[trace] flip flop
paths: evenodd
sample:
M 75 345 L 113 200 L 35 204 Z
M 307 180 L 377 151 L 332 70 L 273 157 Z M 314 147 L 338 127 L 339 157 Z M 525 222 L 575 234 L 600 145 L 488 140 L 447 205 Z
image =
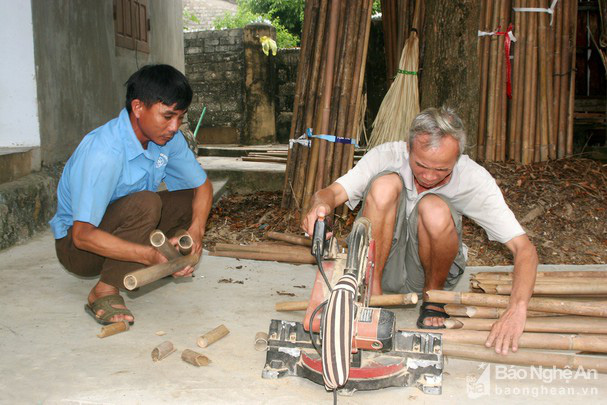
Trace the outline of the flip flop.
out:
M 450 317 L 446 312 L 430 309 L 427 308 L 427 306 L 435 306 L 444 309 L 445 304 L 441 303 L 427 302 L 423 302 L 420 308 L 420 314 L 417 321 L 417 327 L 421 329 L 445 329 L 445 325 L 439 326 L 425 325 L 424 322 L 425 319 L 433 317 L 438 317 L 446 319 Z
M 124 298 L 117 294 L 113 294 L 98 298 L 91 304 L 85 304 L 84 309 L 88 313 L 95 319 L 95 321 L 102 325 L 108 325 L 114 323 L 109 320 L 116 315 L 124 315 L 133 316 L 132 312 L 125 308 L 116 308 L 112 305 L 125 305 Z M 97 316 L 97 313 L 101 310 L 105 311 L 102 316 Z M 132 325 L 135 321 L 130 321 L 129 324 Z

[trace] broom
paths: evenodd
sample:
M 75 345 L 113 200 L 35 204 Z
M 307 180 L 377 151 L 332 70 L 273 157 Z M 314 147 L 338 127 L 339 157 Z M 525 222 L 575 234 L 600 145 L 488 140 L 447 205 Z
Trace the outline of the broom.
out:
M 419 102 L 417 73 L 419 61 L 419 41 L 416 29 L 412 31 L 406 42 L 402 52 L 396 77 L 383 100 L 373 125 L 373 129 L 368 144 L 369 149 L 382 143 L 401 140 L 407 140 L 409 127 L 412 121 L 420 111 Z M 415 14 L 418 14 L 420 0 L 416 4 Z

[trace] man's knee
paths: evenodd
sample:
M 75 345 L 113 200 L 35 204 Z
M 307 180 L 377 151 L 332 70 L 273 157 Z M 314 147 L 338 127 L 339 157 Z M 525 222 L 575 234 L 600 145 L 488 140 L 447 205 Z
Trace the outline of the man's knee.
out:
M 447 203 L 441 198 L 435 195 L 430 194 L 423 197 L 418 204 L 418 230 L 424 230 L 431 234 L 442 234 L 445 232 L 455 229 L 455 227 L 450 209 Z
M 392 173 L 376 178 L 372 183 L 365 201 L 365 205 L 372 209 L 382 212 L 393 209 L 396 207 L 399 201 L 402 190 L 402 182 L 398 174 Z
M 162 201 L 160 197 L 156 192 L 148 191 L 139 191 L 128 196 L 129 200 L 130 215 L 138 218 L 142 220 L 148 220 L 152 222 L 158 223 L 160 219 L 162 208 Z

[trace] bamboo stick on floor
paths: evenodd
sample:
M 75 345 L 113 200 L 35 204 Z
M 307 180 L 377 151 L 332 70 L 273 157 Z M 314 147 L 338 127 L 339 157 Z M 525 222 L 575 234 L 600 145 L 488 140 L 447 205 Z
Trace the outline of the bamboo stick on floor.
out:
M 561 317 L 537 317 L 527 318 L 524 331 L 529 332 L 560 333 L 607 334 L 607 319 L 583 316 L 563 316 Z M 445 327 L 451 329 L 490 330 L 492 326 L 498 320 L 494 319 L 452 317 L 444 321 Z
M 476 306 L 471 306 L 452 304 L 447 304 L 445 307 L 445 312 L 451 316 L 475 318 L 496 319 L 500 317 L 506 309 L 502 308 L 496 308 Z M 538 317 L 559 316 L 563 316 L 565 315 L 536 311 L 527 311 L 527 317 Z
M 555 298 L 540 298 L 532 297 L 529 302 L 528 310 L 576 315 L 607 317 L 607 305 L 600 303 L 564 300 Z M 431 290 L 427 292 L 430 302 L 461 304 L 476 306 L 484 306 L 502 308 L 508 307 L 510 297 L 497 295 L 473 293 L 468 293 L 438 290 Z
M 511 352 L 506 356 L 495 353 L 495 350 L 491 348 L 480 347 L 477 345 L 468 345 L 445 342 L 443 345 L 443 355 L 473 360 L 528 366 L 534 365 L 538 366 L 575 369 L 582 367 L 587 370 L 595 370 L 601 373 L 607 373 L 607 359 L 603 357 L 560 354 L 550 353 L 523 349 L 516 352 Z

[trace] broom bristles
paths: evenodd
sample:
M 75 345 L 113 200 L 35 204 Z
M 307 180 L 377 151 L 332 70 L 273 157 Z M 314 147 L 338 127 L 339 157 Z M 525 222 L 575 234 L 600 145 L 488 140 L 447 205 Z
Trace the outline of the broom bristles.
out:
M 403 140 L 407 140 L 409 127 L 412 121 L 419 112 L 418 75 L 402 74 L 398 73 L 382 102 L 375 120 L 368 146 L 369 149 L 382 143 Z M 418 71 L 419 43 L 417 34 L 414 30 L 405 43 L 399 64 L 399 69 L 414 72 Z

